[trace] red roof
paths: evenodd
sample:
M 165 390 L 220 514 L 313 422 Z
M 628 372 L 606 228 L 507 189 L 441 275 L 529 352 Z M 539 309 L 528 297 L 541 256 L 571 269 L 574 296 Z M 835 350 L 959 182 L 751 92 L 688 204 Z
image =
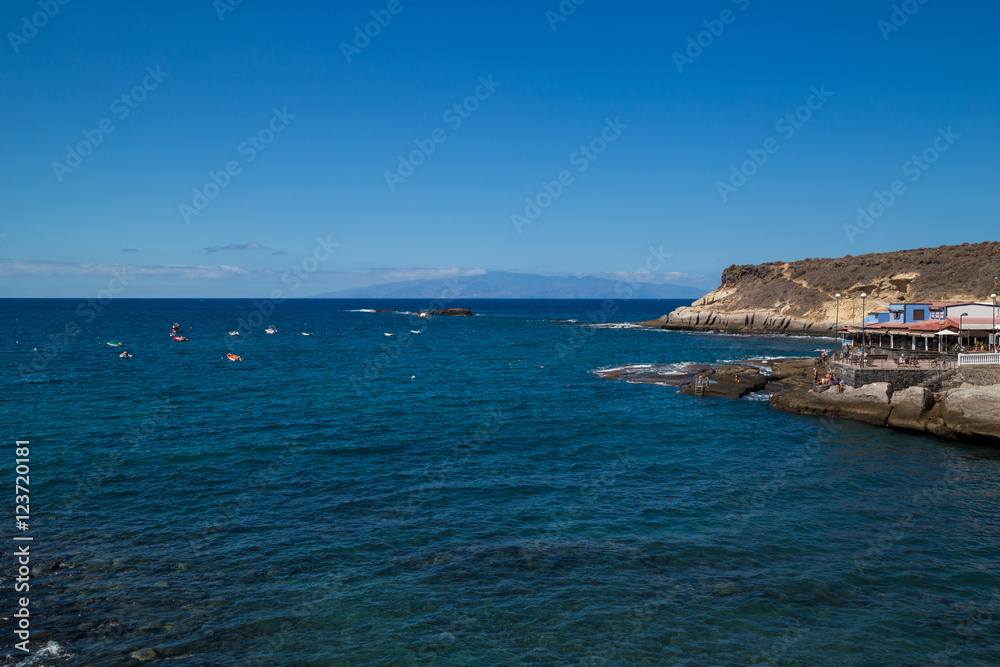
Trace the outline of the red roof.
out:
M 995 322 L 993 317 L 961 317 L 961 319 L 949 317 L 947 320 L 951 326 L 959 327 L 960 321 L 963 326 L 972 324 L 977 325 L 991 325 Z
M 951 326 L 958 328 L 957 323 L 938 319 L 930 319 L 912 323 L 894 322 L 890 322 L 868 325 L 867 328 L 876 329 L 910 330 L 921 331 L 937 331 L 942 330 Z

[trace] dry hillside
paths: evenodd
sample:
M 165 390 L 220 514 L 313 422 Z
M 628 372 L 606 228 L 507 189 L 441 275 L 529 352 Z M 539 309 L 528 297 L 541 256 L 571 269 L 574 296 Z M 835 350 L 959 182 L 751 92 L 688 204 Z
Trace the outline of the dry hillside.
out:
M 987 242 L 844 257 L 836 259 L 808 259 L 792 262 L 773 262 L 757 265 L 732 265 L 722 273 L 722 286 L 695 303 L 692 309 L 726 313 L 741 311 L 769 311 L 779 315 L 819 322 L 833 320 L 836 303 L 834 294 L 842 293 L 840 317 L 842 321 L 860 316 L 860 293 L 868 293 L 867 310 L 882 308 L 892 302 L 913 302 L 937 300 L 985 300 L 1000 287 L 1000 242 Z

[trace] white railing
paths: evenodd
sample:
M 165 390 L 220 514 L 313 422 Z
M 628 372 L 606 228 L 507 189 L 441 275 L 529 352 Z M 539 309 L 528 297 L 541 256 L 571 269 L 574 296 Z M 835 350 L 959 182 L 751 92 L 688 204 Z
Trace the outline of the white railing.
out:
M 976 354 L 958 354 L 958 366 L 979 365 L 991 365 L 1000 364 L 1000 354 L 996 353 L 980 353 Z

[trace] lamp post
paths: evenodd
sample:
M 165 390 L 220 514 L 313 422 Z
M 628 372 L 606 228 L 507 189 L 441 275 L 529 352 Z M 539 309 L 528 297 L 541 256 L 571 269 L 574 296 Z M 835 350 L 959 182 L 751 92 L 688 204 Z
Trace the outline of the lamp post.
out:
M 839 331 L 839 302 L 841 297 L 841 293 L 836 293 L 835 297 L 837 301 L 836 316 L 836 321 L 835 330 L 839 340 L 839 346 L 842 350 L 843 346 L 843 337 Z
M 996 293 L 990 295 L 993 302 L 993 308 L 992 312 L 993 316 L 992 331 L 992 339 L 993 352 L 996 352 L 997 348 L 996 331 L 996 319 L 997 297 Z
M 960 341 L 959 340 L 960 347 L 965 348 L 962 344 L 963 322 L 964 317 L 969 315 L 967 314 L 969 313 L 962 313 L 960 316 L 960 337 L 959 335 Z
M 866 312 L 865 303 L 867 296 L 864 292 L 860 294 L 862 301 L 862 364 L 864 368 L 866 360 L 865 343 L 866 342 L 865 337 Z

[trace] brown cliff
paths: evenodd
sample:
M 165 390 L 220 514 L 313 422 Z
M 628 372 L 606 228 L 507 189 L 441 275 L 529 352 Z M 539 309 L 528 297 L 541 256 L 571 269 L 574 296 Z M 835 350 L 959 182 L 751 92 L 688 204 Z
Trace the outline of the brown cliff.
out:
M 839 316 L 840 324 L 860 323 L 862 315 L 861 293 L 867 293 L 865 311 L 880 310 L 895 302 L 954 301 L 987 301 L 989 294 L 997 292 L 1000 273 L 1000 242 L 986 242 L 825 259 L 810 258 L 793 262 L 773 262 L 757 265 L 733 265 L 724 270 L 720 287 L 692 304 L 655 320 L 638 324 L 659 328 L 698 330 L 723 330 L 750 333 L 756 332 L 829 334 L 834 330 L 837 317 L 837 293 L 841 294 Z

